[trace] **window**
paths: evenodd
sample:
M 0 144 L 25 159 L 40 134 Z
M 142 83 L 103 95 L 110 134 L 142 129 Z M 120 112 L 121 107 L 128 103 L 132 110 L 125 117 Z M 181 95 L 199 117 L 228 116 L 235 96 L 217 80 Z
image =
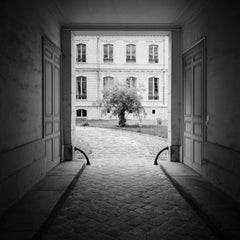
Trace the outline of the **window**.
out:
M 154 109 L 152 109 L 152 114 L 155 114 L 156 112 L 156 110 Z
M 87 99 L 87 78 L 82 76 L 78 76 L 80 77 L 77 77 L 76 86 L 76 99 Z
M 77 117 L 87 117 L 87 110 L 83 109 L 79 109 L 75 112 L 77 112 Z
M 126 80 L 127 87 L 130 88 L 135 88 L 136 86 L 136 78 L 134 77 L 128 77 Z
M 128 44 L 126 47 L 126 62 L 136 62 L 136 45 L 132 44 Z
M 149 45 L 149 63 L 158 63 L 158 45 Z
M 151 77 L 153 78 L 149 78 L 149 82 L 148 97 L 149 100 L 159 100 L 159 79 L 155 77 Z
M 105 44 L 104 47 L 104 62 L 113 62 L 113 45 L 111 44 Z
M 76 53 L 76 62 L 86 62 L 86 44 L 77 44 Z
M 106 76 L 108 77 L 104 77 L 103 80 L 103 88 L 104 90 L 108 90 L 113 87 L 114 81 L 113 77 L 112 77 Z

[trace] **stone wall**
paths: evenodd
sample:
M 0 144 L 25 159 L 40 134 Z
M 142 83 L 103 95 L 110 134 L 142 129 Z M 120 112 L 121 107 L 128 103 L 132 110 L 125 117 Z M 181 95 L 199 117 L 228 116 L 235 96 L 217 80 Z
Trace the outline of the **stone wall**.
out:
M 31 186 L 42 178 L 45 174 L 45 142 L 42 138 L 42 52 L 42 36 L 45 36 L 60 47 L 60 32 L 53 6 L 46 5 L 44 1 L 38 4 L 37 1 L 1 1 L 0 42 L 0 134 L 0 213 L 21 197 Z
M 206 113 L 209 117 L 209 121 L 206 130 L 206 140 L 204 148 L 204 157 L 202 165 L 202 175 L 214 184 L 231 195 L 240 202 L 240 123 L 240 110 L 239 106 L 240 98 L 239 91 L 240 93 L 240 50 L 239 19 L 240 15 L 239 8 L 233 4 L 233 1 L 223 3 L 218 1 L 217 5 L 214 1 L 207 4 L 196 13 L 185 17 L 183 31 L 183 50 L 187 50 L 196 42 L 203 37 L 206 37 L 206 93 L 205 97 L 206 101 Z

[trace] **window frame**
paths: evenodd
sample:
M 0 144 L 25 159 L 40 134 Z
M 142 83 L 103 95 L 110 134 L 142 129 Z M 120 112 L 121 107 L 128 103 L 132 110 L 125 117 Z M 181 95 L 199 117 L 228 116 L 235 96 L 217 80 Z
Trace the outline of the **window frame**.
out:
M 76 117 L 80 118 L 81 117 L 87 117 L 87 110 L 85 109 L 77 109 L 76 112 Z M 78 116 L 78 112 L 80 112 L 80 116 Z
M 129 63 L 136 63 L 136 44 L 127 44 L 126 47 L 126 62 Z
M 112 63 L 114 60 L 113 55 L 114 45 L 112 44 L 104 44 L 103 47 L 103 62 L 108 62 Z M 105 51 L 106 49 L 106 53 Z
M 114 77 L 109 76 L 105 76 L 104 78 L 103 76 L 103 90 L 109 90 L 113 87 L 114 83 Z M 109 81 L 112 80 L 112 84 L 109 84 Z M 106 83 L 107 80 L 107 85 Z
M 79 100 L 87 100 L 87 77 L 83 76 L 77 76 L 76 79 L 76 99 Z
M 159 101 L 159 78 L 155 77 L 152 77 L 148 78 L 148 100 Z
M 149 44 L 149 57 L 148 62 L 151 63 L 158 63 L 159 61 L 159 45 L 155 44 L 151 44 L 150 46 Z
M 76 62 L 79 63 L 86 63 L 86 55 L 87 49 L 85 48 L 87 48 L 86 44 L 82 43 L 80 43 L 76 45 Z
M 137 78 L 132 76 L 128 77 L 126 79 L 126 84 L 128 88 L 136 88 L 137 82 Z

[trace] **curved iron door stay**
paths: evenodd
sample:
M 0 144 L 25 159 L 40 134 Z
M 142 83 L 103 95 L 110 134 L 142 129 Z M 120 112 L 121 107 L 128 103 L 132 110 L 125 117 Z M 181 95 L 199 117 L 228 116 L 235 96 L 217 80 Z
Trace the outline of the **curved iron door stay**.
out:
M 158 158 L 162 152 L 166 151 L 164 150 L 169 150 L 170 147 L 168 146 L 160 150 L 158 154 L 157 154 L 155 158 L 154 165 L 158 165 L 158 161 L 157 163 Z
M 88 157 L 85 153 L 85 152 L 78 148 L 79 147 L 74 147 L 74 150 L 77 151 L 81 152 L 84 156 L 86 158 L 87 164 L 85 165 L 91 165 Z

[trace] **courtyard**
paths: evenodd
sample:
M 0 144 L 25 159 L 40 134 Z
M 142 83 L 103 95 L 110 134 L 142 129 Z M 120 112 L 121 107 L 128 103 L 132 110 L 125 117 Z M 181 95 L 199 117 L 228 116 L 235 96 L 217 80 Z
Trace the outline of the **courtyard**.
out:
M 77 138 L 84 142 L 89 149 L 89 157 L 92 165 L 85 169 L 57 216 L 48 230 L 42 238 L 42 240 L 68 239 L 99 239 L 132 239 L 161 239 L 165 240 L 169 239 L 215 239 L 212 232 L 208 227 L 199 217 L 173 186 L 172 184 L 159 167 L 153 165 L 154 158 L 160 149 L 167 145 L 167 141 L 158 137 L 134 132 L 92 127 L 76 127 Z M 167 160 L 163 158 L 162 161 Z
M 159 119 L 160 120 L 141 120 L 143 121 L 128 119 L 125 127 L 119 127 L 118 124 L 118 120 L 116 119 L 102 120 L 90 120 L 78 119 L 77 117 L 76 121 L 76 125 L 79 126 L 88 126 L 92 127 L 105 128 L 118 130 L 122 130 L 135 132 L 147 134 L 167 139 L 168 135 L 168 121 Z

